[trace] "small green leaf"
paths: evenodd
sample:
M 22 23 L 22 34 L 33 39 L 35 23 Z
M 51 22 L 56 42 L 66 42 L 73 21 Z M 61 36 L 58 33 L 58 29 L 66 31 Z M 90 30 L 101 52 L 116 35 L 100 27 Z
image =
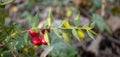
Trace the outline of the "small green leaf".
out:
M 74 21 L 74 25 L 79 26 L 80 26 L 80 15 L 79 14 L 75 17 Z
M 94 40 L 95 40 L 93 34 L 91 33 L 87 30 L 87 32 L 88 36 Z
M 85 39 L 85 35 L 83 31 L 80 29 L 78 30 L 78 34 L 81 39 Z
M 67 8 L 66 15 L 67 17 L 71 17 L 72 15 L 72 10 L 69 8 Z
M 9 16 L 8 15 L 5 10 L 4 8 L 0 8 L 0 27 L 2 24 L 2 27 L 5 23 L 5 18 Z
M 68 20 L 66 19 L 63 24 L 65 28 L 70 28 L 70 24 Z
M 62 35 L 65 41 L 69 43 L 70 42 L 70 38 L 69 34 L 68 34 L 64 31 L 62 31 Z
M 94 22 L 93 21 L 90 25 L 90 28 L 94 28 L 96 23 Z
M 3 16 L 4 15 L 0 16 L 0 25 L 4 25 L 5 21 L 5 17 Z
M 102 31 L 105 29 L 105 23 L 102 16 L 96 15 L 98 14 L 93 14 L 92 18 L 93 20 L 94 21 L 95 21 L 97 25 L 101 32 Z
M 32 27 L 37 27 L 39 23 L 39 14 L 37 12 L 36 15 L 32 18 L 35 20 L 31 20 L 35 23 L 32 24 Z
M 108 30 L 106 31 L 110 33 L 111 33 L 111 31 L 109 27 L 104 20 L 102 16 L 95 14 L 93 14 L 92 18 L 94 22 L 96 22 L 97 25 L 100 31 Z
M 60 35 L 59 31 L 55 29 L 54 31 L 53 29 L 54 33 L 58 36 L 56 37 L 60 37 Z
M 112 32 L 109 26 L 107 24 L 105 30 L 106 28 L 107 32 L 112 33 Z
M 93 2 L 97 7 L 101 7 L 102 3 L 102 0 L 93 0 Z
M 49 42 L 50 39 L 47 31 L 45 31 L 44 38 L 45 36 L 45 40 L 48 44 L 50 47 L 50 40 Z
M 24 36 L 25 45 L 26 44 L 28 44 L 28 39 L 29 33 L 27 31 Z
M 78 40 L 80 41 L 79 35 L 78 34 L 76 30 L 74 28 L 72 31 L 73 36 Z
M 34 22 L 32 22 L 33 20 L 33 18 L 29 13 L 26 17 L 27 21 L 28 19 L 29 27 L 32 27 Z
M 0 54 L 1 57 L 13 57 L 12 52 L 11 54 L 10 50 L 6 51 L 5 51 Z
M 48 26 L 52 26 L 53 22 L 54 22 L 51 9 L 50 8 L 49 13 L 47 19 Z

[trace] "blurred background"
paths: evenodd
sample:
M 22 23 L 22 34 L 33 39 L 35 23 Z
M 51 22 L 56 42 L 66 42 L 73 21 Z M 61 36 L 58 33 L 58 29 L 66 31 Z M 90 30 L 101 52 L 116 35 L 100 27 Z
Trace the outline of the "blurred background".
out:
M 120 57 L 120 0 L 15 0 L 13 3 L 6 5 L 5 4 L 5 8 L 0 8 L 0 17 L 1 19 L 3 15 L 5 19 L 5 23 L 3 27 L 2 25 L 0 28 L 0 51 L 1 57 Z M 30 42 L 30 38 L 27 33 L 20 32 L 22 31 L 30 29 L 31 26 L 28 25 L 32 23 L 32 21 L 35 22 L 34 20 L 36 18 L 40 19 L 35 23 L 38 23 L 38 28 L 42 28 L 43 24 L 46 23 L 46 19 L 49 11 L 49 7 L 50 9 L 51 7 L 54 20 L 54 24 L 56 28 L 59 24 L 60 26 L 60 22 L 66 20 L 64 19 L 69 19 L 70 22 L 73 22 L 74 18 L 79 14 L 80 14 L 80 26 L 87 25 L 89 26 L 95 23 L 94 27 L 92 30 L 96 32 L 99 35 L 95 36 L 91 36 L 95 38 L 95 40 L 93 40 L 89 37 L 88 36 L 86 32 L 85 31 L 86 38 L 85 36 L 85 40 L 81 40 L 79 41 L 73 38 L 75 37 L 72 37 L 71 40 L 71 45 L 65 43 L 63 39 L 60 39 L 53 34 L 52 38 L 52 47 L 42 46 L 37 47 L 31 44 Z M 0 0 L 3 2 L 9 1 L 7 0 Z M 12 32 L 14 32 L 17 31 L 16 35 Z M 7 38 L 7 36 L 11 35 L 12 34 L 12 36 Z M 37 17 L 34 18 L 35 15 L 38 14 Z M 7 30 L 5 33 L 3 29 L 5 29 Z M 9 43 L 13 42 L 13 46 Z M 11 37 L 15 39 L 14 40 L 12 39 L 11 41 Z M 11 48 L 11 47 L 16 47 L 12 49 Z M 14 50 L 12 53 L 11 50 Z M 0 20 L 1 21 L 0 23 L 2 23 L 2 21 Z M 17 44 L 14 43 L 19 43 Z

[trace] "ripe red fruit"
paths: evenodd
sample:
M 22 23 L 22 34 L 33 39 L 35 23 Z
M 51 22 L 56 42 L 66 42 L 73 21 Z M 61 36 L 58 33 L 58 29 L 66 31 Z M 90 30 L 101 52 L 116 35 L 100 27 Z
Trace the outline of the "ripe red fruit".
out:
M 43 33 L 44 34 L 46 29 L 44 29 L 40 31 Z M 48 29 L 47 30 L 50 34 L 50 29 Z
M 44 34 L 45 33 L 45 29 L 43 29 L 40 31 Z
M 42 44 L 47 45 L 48 45 L 46 41 L 45 42 L 44 34 L 41 38 L 41 40 Z
M 42 44 L 41 40 L 37 37 L 33 37 L 32 39 L 32 43 L 35 45 L 41 45 Z
M 29 33 L 32 37 L 39 37 L 40 33 L 41 32 L 35 32 L 31 29 L 30 28 Z
M 48 29 L 47 30 L 50 34 L 50 29 Z

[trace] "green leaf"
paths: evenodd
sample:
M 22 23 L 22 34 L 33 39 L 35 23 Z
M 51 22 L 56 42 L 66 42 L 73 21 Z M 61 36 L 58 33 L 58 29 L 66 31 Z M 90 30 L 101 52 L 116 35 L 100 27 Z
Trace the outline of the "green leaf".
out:
M 11 54 L 10 50 L 6 51 L 5 51 L 1 53 L 0 57 L 13 57 L 12 52 Z
M 0 16 L 0 25 L 4 25 L 5 23 L 5 18 L 2 14 L 2 16 Z
M 33 46 L 29 48 L 30 56 L 34 57 L 35 51 Z M 28 48 L 28 47 L 27 46 L 27 48 Z
M 64 27 L 66 28 L 70 28 L 70 24 L 68 20 L 66 19 L 63 23 Z
M 90 33 L 87 29 L 87 33 L 90 38 L 94 40 L 95 40 L 95 39 L 92 33 Z
M 15 45 L 18 50 L 24 47 L 25 45 L 25 41 L 24 37 L 19 37 L 14 41 L 14 45 L 15 44 L 17 45 Z M 17 43 L 18 44 L 16 44 L 16 43 Z
M 90 28 L 94 28 L 96 23 L 94 22 L 93 21 L 90 25 Z
M 78 40 L 80 41 L 79 35 L 78 34 L 76 30 L 74 28 L 72 31 L 73 36 Z
M 29 23 L 29 27 L 30 27 L 34 28 L 38 26 L 39 22 L 39 14 L 37 12 L 35 16 L 30 15 L 30 13 L 28 12 L 24 12 L 23 17 L 27 17 L 25 18 L 27 19 Z
M 60 35 L 59 31 L 55 29 L 54 31 L 53 29 L 54 33 L 58 36 L 56 37 L 60 37 Z
M 96 22 L 97 25 L 100 31 L 104 31 L 106 29 L 109 33 L 111 31 L 109 27 L 104 20 L 102 16 L 95 14 L 93 14 L 92 18 L 94 22 Z
M 81 39 L 85 39 L 85 35 L 83 31 L 80 29 L 78 29 L 78 34 Z
M 47 19 L 48 26 L 52 26 L 53 22 L 54 22 L 51 9 L 50 8 Z
M 106 28 L 107 32 L 112 33 L 112 32 L 109 26 L 106 24 Z
M 68 17 L 72 16 L 72 10 L 69 8 L 67 8 L 66 15 Z
M 27 31 L 24 36 L 24 40 L 26 45 L 28 44 L 28 40 L 29 34 Z
M 35 19 L 31 21 L 33 21 L 32 27 L 37 27 L 39 23 L 39 14 L 37 12 L 36 15 L 32 18 Z
M 64 31 L 62 31 L 62 35 L 65 41 L 69 43 L 70 41 L 70 37 L 68 33 Z
M 75 17 L 74 21 L 74 25 L 79 26 L 80 26 L 80 15 L 79 14 Z
M 50 39 L 49 35 L 47 31 L 45 31 L 44 37 L 45 35 L 45 40 L 48 44 L 50 47 Z
M 29 26 L 30 27 L 32 27 L 34 22 L 32 22 L 33 17 L 32 17 L 29 13 L 26 18 L 28 20 Z
M 3 26 L 5 23 L 5 17 L 8 17 L 8 15 L 5 10 L 4 8 L 0 8 L 0 26 Z
M 102 17 L 103 16 L 96 15 L 98 14 L 93 14 L 93 19 L 92 17 L 93 21 L 95 21 L 97 25 L 101 32 L 102 31 L 105 29 L 105 23 Z
M 93 2 L 97 7 L 101 7 L 102 3 L 102 0 L 93 0 Z

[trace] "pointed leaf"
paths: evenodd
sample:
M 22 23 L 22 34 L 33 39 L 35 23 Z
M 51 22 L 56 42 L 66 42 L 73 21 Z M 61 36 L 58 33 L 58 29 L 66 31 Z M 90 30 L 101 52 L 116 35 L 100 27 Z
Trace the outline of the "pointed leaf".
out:
M 50 47 L 50 40 L 49 42 L 50 39 L 47 31 L 45 31 L 44 38 L 45 36 L 45 40 L 48 44 Z
M 80 15 L 79 14 L 75 17 L 74 21 L 74 25 L 79 26 L 80 26 Z
M 96 23 L 94 22 L 93 21 L 90 25 L 90 28 L 94 28 Z
M 66 15 L 68 17 L 72 16 L 72 10 L 69 8 L 67 8 Z
M 63 30 L 62 35 L 65 41 L 69 43 L 70 41 L 70 36 L 64 31 Z
M 101 32 L 102 31 L 104 30 L 106 26 L 105 27 L 106 24 L 102 16 L 95 14 L 94 13 L 92 17 L 93 21 L 95 21 L 97 25 Z
M 95 14 L 94 13 L 92 17 L 93 21 L 95 21 L 97 25 L 101 32 L 102 31 L 107 30 L 107 32 L 111 33 L 111 31 L 109 27 L 106 23 L 102 16 Z
M 72 31 L 73 36 L 78 40 L 80 40 L 80 39 L 76 30 L 74 28 Z
M 28 39 L 29 33 L 27 31 L 25 35 L 24 34 L 24 39 L 26 45 L 28 43 Z
M 31 20 L 35 23 L 32 24 L 32 27 L 37 27 L 39 23 L 39 14 L 37 12 L 33 18 L 35 20 Z
M 5 21 L 5 18 L 2 14 L 0 17 L 0 25 L 4 25 Z
M 68 20 L 66 19 L 63 24 L 65 27 L 66 28 L 70 28 L 70 24 Z
M 5 51 L 1 53 L 1 57 L 13 57 L 13 55 L 12 55 L 10 50 L 6 50 L 8 51 Z
M 81 39 L 85 39 L 85 35 L 83 31 L 80 29 L 78 30 L 78 34 Z
M 94 40 L 94 37 L 92 33 L 90 33 L 87 29 L 87 32 L 88 36 Z
M 50 8 L 47 19 L 48 26 L 52 26 L 53 22 L 54 22 L 51 9 Z
M 53 29 L 54 33 L 58 36 L 56 37 L 60 37 L 60 35 L 59 31 L 55 29 L 54 31 Z

